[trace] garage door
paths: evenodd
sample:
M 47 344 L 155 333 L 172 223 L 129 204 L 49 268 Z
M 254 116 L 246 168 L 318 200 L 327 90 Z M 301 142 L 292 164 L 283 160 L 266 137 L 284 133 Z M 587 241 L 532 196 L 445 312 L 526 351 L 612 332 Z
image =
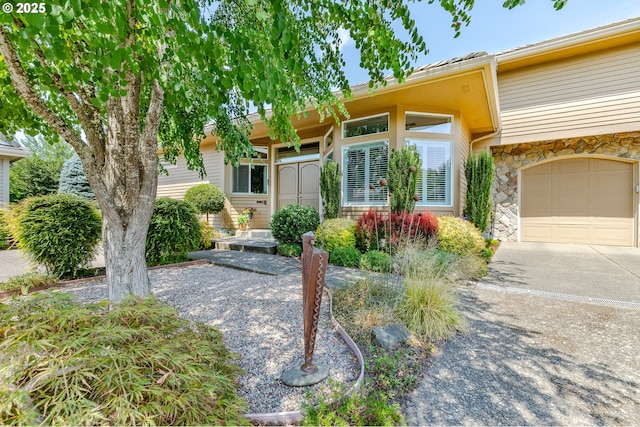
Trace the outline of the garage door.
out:
M 599 244 L 608 245 L 634 246 L 634 179 L 633 164 L 628 162 L 600 159 L 576 158 L 550 162 L 524 170 L 521 176 L 521 197 L 520 240 L 525 241 Z

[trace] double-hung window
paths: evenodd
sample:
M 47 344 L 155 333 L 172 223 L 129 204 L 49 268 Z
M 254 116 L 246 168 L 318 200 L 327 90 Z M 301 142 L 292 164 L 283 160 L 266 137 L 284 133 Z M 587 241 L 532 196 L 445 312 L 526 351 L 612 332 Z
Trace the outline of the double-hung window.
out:
M 421 159 L 422 167 L 420 171 L 416 188 L 419 198 L 417 205 L 430 206 L 452 206 L 452 166 L 451 149 L 452 143 L 449 141 L 438 141 L 414 139 L 407 139 L 407 145 L 415 147 Z
M 380 186 L 380 180 L 386 177 L 388 165 L 388 140 L 343 146 L 343 206 L 362 205 L 386 204 L 387 198 L 387 187 Z

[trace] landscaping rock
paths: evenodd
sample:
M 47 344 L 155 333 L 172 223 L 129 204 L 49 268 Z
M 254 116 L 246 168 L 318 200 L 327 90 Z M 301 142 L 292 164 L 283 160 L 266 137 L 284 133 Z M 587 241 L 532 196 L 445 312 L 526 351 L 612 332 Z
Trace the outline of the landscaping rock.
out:
M 391 350 L 400 344 L 408 340 L 411 334 L 405 326 L 397 324 L 393 324 L 385 327 L 375 327 L 372 332 L 375 342 L 386 350 Z

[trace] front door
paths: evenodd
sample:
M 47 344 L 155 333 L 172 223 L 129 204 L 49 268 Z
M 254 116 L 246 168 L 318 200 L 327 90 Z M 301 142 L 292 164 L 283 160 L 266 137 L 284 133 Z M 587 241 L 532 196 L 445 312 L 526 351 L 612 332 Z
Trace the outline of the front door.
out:
M 317 160 L 312 162 L 296 163 L 278 165 L 278 202 L 277 206 L 278 210 L 288 204 L 298 204 L 302 206 L 310 205 L 319 211 L 319 168 Z

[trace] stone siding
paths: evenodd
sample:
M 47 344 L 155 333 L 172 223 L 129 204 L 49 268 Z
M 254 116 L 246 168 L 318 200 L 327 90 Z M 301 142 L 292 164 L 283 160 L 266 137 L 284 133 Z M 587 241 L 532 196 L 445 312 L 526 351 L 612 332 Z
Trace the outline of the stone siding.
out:
M 565 158 L 578 154 L 590 154 L 640 160 L 640 131 L 633 132 L 553 140 L 491 147 L 496 169 L 496 175 L 493 186 L 494 214 L 493 230 L 494 237 L 502 241 L 517 241 L 518 209 L 518 172 L 522 167 L 534 164 L 545 160 L 557 158 Z

